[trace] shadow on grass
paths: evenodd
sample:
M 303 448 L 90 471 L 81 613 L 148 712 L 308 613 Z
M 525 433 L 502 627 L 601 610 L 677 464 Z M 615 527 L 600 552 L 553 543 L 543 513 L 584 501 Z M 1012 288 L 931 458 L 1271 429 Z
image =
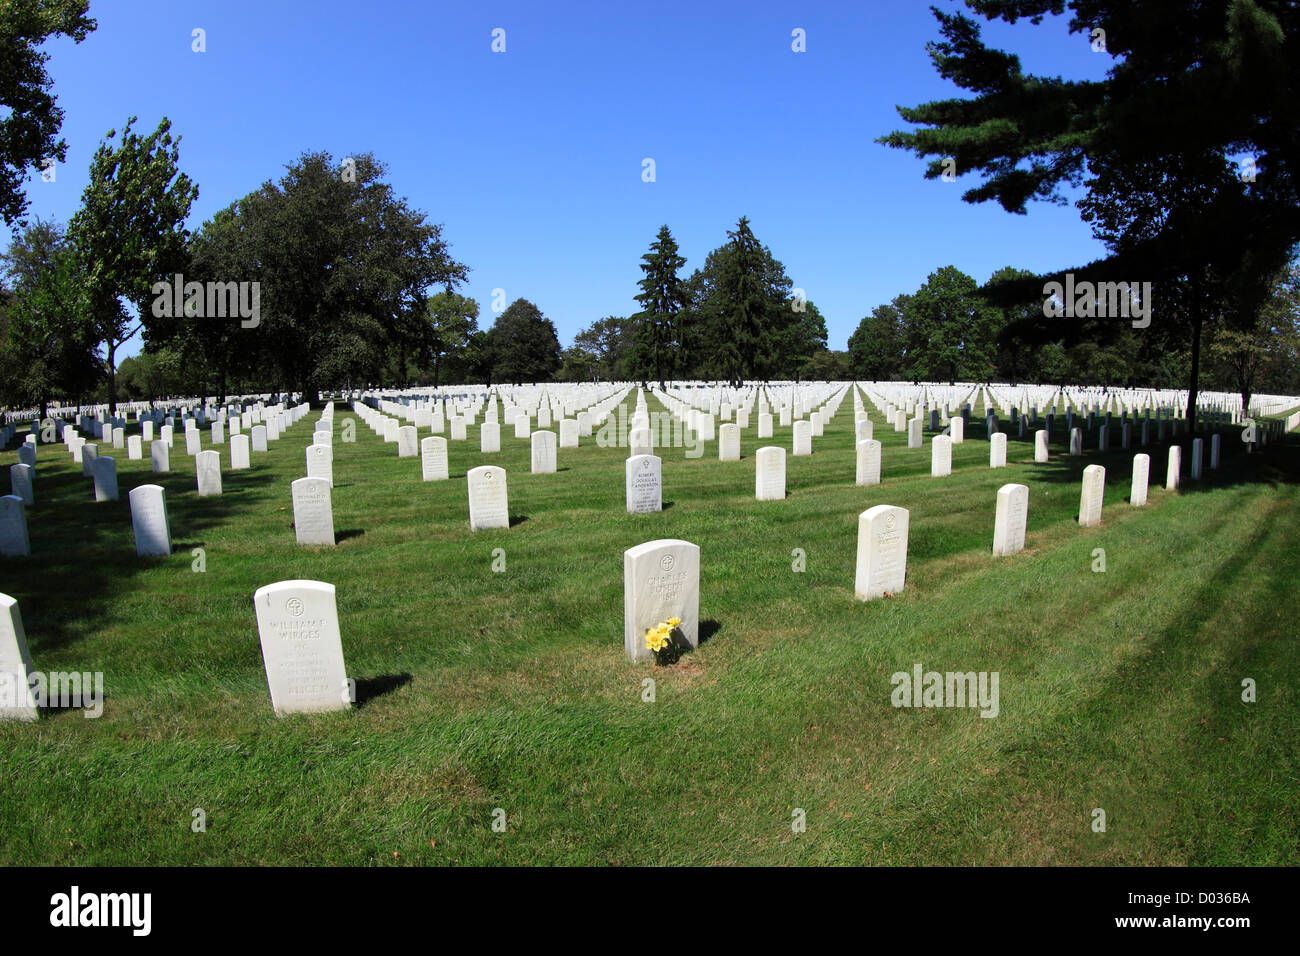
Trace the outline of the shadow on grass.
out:
M 355 704 L 359 708 L 364 706 L 374 699 L 394 691 L 410 683 L 413 679 L 411 673 L 404 673 L 393 675 L 386 675 L 370 678 L 355 678 Z
M 509 518 L 509 527 L 513 528 L 528 521 L 530 517 L 523 515 L 511 515 Z

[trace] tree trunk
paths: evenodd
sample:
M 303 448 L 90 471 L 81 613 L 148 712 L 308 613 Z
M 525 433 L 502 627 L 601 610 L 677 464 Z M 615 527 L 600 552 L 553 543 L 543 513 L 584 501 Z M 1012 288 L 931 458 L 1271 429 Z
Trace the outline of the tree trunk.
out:
M 1193 304 L 1194 311 L 1191 350 L 1189 392 L 1186 418 L 1189 434 L 1195 432 L 1196 426 L 1196 408 L 1199 380 L 1199 370 L 1200 344 L 1203 320 L 1198 297 L 1193 297 Z
M 110 337 L 107 341 L 107 348 L 106 357 L 108 374 L 107 375 L 107 398 L 110 418 L 115 415 L 115 352 L 117 343 Z

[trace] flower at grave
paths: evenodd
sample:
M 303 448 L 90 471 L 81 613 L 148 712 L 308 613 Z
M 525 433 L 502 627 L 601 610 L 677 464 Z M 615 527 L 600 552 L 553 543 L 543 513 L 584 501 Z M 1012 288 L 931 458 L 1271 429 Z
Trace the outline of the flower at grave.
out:
M 678 626 L 681 624 L 681 618 L 673 617 L 668 619 L 667 623 L 671 629 Z
M 672 627 L 677 626 L 670 622 L 660 622 L 655 627 L 647 629 L 645 637 L 647 649 L 657 654 L 666 649 L 670 643 L 670 634 Z

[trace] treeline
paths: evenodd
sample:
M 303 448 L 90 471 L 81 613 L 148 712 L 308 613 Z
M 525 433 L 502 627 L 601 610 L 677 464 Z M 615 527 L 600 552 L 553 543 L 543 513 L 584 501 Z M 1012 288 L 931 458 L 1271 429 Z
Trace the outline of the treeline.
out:
M 681 275 L 686 263 L 668 226 L 663 226 L 641 261 L 642 277 L 636 299 L 643 309 L 629 317 L 605 317 L 582 330 L 564 356 L 559 375 L 563 380 L 635 380 L 663 382 L 674 379 L 726 380 L 736 385 L 746 380 L 840 378 L 847 368 L 842 357 L 828 351 L 825 321 L 815 304 L 794 287 L 781 262 L 754 236 L 748 220 L 742 216 L 724 244 L 710 252 L 703 264 L 688 276 Z
M 848 373 L 859 379 L 907 381 L 992 381 L 1180 388 L 1186 381 L 1191 351 L 1177 329 L 1162 328 L 1159 295 L 1154 293 L 1150 326 L 1140 328 L 1127 316 L 1084 324 L 1045 316 L 1043 295 L 1009 306 L 988 291 L 1035 279 L 1033 273 L 1008 267 L 995 272 L 984 286 L 951 265 L 934 271 L 916 292 L 900 295 L 863 318 L 848 341 Z M 1218 324 L 1208 334 L 1202 372 L 1208 388 L 1250 395 L 1254 393 L 1300 394 L 1300 270 L 1293 263 L 1276 275 L 1253 324 L 1240 328 Z

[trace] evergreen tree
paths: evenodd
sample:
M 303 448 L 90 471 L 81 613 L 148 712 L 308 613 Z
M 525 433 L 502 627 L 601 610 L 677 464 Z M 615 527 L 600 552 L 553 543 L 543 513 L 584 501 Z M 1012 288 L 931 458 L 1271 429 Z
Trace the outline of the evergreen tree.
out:
M 689 300 L 685 286 L 678 273 L 686 263 L 667 225 L 662 225 L 648 253 L 643 255 L 640 267 L 644 274 L 638 285 L 642 291 L 635 297 L 643 310 L 633 317 L 637 324 L 637 335 L 643 345 L 642 354 L 648 358 L 650 369 L 663 389 L 666 376 L 675 378 L 678 371 L 676 358 L 681 344 L 680 317 Z

